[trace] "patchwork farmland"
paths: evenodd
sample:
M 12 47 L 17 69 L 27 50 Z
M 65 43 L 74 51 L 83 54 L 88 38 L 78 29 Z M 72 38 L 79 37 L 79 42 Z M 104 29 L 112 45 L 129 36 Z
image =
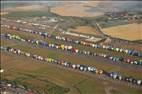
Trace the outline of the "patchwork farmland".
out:
M 20 7 L 18 6 L 14 9 L 18 9 L 17 11 L 13 9 L 8 9 L 4 10 L 6 14 L 2 14 L 1 25 L 1 66 L 0 70 L 1 74 L 1 78 L 0 89 L 3 94 L 54 94 L 113 94 L 141 94 L 142 90 L 142 58 L 142 44 L 138 42 L 133 41 L 123 40 L 123 36 L 117 38 L 105 35 L 107 34 L 103 32 L 103 29 L 112 28 L 116 27 L 109 27 L 101 29 L 97 24 L 101 23 L 95 19 L 91 17 L 83 17 L 89 14 L 77 14 L 82 16 L 77 17 L 59 15 L 58 13 L 56 14 L 49 10 L 47 11 L 42 9 L 44 8 L 51 9 L 47 6 L 33 5 L 29 6 L 29 4 Z M 87 3 L 84 3 L 77 7 L 85 7 Z M 94 6 L 93 3 L 88 3 L 89 6 Z M 91 40 L 97 40 L 95 41 L 87 41 L 88 39 Z M 53 7 L 53 9 L 59 9 L 57 7 Z M 77 4 L 72 3 L 74 7 Z M 107 31 L 113 34 L 111 30 Z M 32 10 L 32 6 L 36 7 Z M 63 6 L 61 7 L 59 5 L 59 8 L 64 8 Z M 129 36 L 129 40 L 133 39 Z M 98 38 L 101 41 L 97 41 Z M 142 39 L 139 38 L 135 40 Z M 72 28 L 72 30 L 68 30 Z M 123 30 L 120 31 L 124 32 Z

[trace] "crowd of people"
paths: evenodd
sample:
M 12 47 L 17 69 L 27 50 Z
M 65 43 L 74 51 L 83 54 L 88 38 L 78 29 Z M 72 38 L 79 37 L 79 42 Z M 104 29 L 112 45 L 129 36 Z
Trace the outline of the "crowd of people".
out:
M 71 45 L 60 44 L 56 43 L 55 44 L 53 43 L 49 43 L 42 40 L 28 39 L 23 38 L 17 35 L 6 34 L 5 32 L 5 34 L 1 34 L 1 37 L 8 39 L 13 39 L 28 43 L 41 46 L 44 47 L 59 49 L 73 53 L 81 55 L 80 54 L 87 56 L 97 56 L 105 58 L 111 60 L 115 63 L 121 63 L 119 62 L 124 63 L 136 65 L 138 65 L 142 66 L 142 61 L 141 59 L 135 60 L 134 60 L 127 58 L 122 57 L 112 56 L 102 53 L 98 53 L 84 50 L 81 50 L 76 48 Z
M 114 47 L 110 45 L 101 45 L 97 44 L 84 41 L 74 40 L 70 38 L 60 36 L 56 36 L 48 34 L 47 32 L 40 31 L 30 30 L 32 29 L 20 28 L 19 26 L 19 28 L 15 26 L 5 25 L 0 25 L 3 27 L 19 31 L 27 32 L 35 34 L 37 34 L 44 37 L 45 38 L 53 38 L 54 39 L 68 42 L 78 44 L 85 46 L 91 47 L 94 48 L 98 48 L 107 50 L 112 51 L 119 52 L 134 56 L 141 57 L 142 57 L 142 53 L 138 51 L 124 48 Z
M 130 76 L 131 77 L 125 76 L 124 76 L 115 72 L 108 72 L 102 69 L 96 68 L 97 67 L 88 66 L 80 64 L 73 64 L 73 63 L 62 60 L 58 60 L 50 57 L 43 57 L 39 55 L 34 54 L 20 50 L 21 49 L 16 49 L 11 47 L 7 47 L 1 46 L 1 50 L 5 52 L 8 52 L 19 55 L 20 56 L 30 57 L 31 58 L 39 61 L 43 61 L 39 63 L 48 63 L 57 65 L 68 68 L 75 70 L 81 71 L 82 72 L 86 72 L 94 74 L 97 74 L 104 75 L 111 78 L 115 80 L 118 80 L 132 83 L 133 84 L 141 86 L 142 84 L 142 80 L 136 79 L 134 77 Z

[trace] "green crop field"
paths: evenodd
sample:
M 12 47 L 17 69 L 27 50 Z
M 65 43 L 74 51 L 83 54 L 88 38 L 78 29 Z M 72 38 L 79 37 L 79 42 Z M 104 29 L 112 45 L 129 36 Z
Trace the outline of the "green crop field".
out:
M 35 17 L 48 16 L 55 16 L 55 14 L 47 12 L 48 11 L 27 11 L 21 12 L 17 11 L 19 12 L 11 12 L 5 15 L 2 16 L 5 17 L 16 18 L 29 17 Z

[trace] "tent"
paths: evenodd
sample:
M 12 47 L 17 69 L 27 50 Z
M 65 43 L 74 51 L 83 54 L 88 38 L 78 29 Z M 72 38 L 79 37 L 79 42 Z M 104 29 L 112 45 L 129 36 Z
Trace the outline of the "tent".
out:
M 140 85 L 142 85 L 142 80 L 137 80 L 137 84 Z

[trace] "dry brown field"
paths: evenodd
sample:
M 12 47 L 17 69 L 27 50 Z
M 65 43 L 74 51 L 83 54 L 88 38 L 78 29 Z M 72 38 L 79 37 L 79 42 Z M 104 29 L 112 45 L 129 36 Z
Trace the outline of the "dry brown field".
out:
M 64 5 L 51 8 L 51 11 L 60 15 L 65 16 L 72 16 L 85 17 L 83 16 L 87 17 L 98 16 L 103 14 L 98 12 L 97 13 L 93 12 L 87 12 L 86 10 L 90 9 L 88 8 L 90 7 L 85 7 L 85 5 L 90 6 L 96 7 L 95 6 L 99 3 L 97 2 L 88 2 L 81 4 L 68 3 L 70 2 L 67 3 Z
M 90 26 L 79 26 L 74 29 L 70 29 L 73 31 L 79 33 L 89 34 L 94 35 L 102 35 L 100 33 L 96 31 L 96 29 Z
M 142 38 L 142 24 L 138 24 L 134 23 L 134 24 L 123 25 L 107 28 L 101 30 L 106 34 L 111 36 L 114 37 L 118 38 L 132 41 L 137 40 L 141 40 Z

